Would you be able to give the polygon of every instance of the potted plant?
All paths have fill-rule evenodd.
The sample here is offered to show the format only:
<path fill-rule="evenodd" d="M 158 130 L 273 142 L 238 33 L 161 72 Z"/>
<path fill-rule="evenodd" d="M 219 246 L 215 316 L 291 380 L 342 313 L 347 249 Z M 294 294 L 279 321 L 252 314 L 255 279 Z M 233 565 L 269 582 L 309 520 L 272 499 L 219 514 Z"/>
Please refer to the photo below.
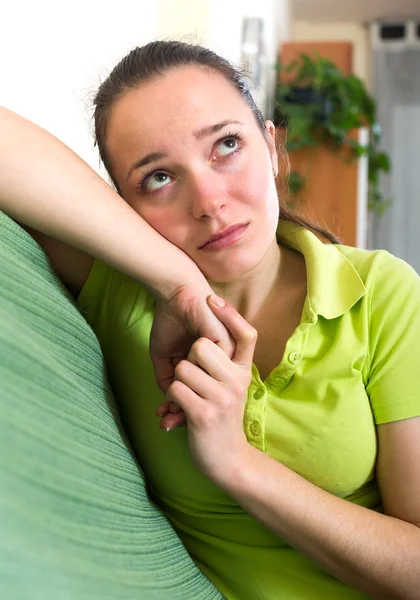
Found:
<path fill-rule="evenodd" d="M 368 158 L 368 207 L 381 214 L 391 202 L 384 198 L 379 187 L 379 178 L 381 171 L 388 173 L 391 167 L 389 155 L 380 150 L 381 130 L 376 118 L 376 103 L 361 80 L 354 75 L 345 75 L 330 61 L 319 56 L 313 58 L 303 52 L 297 60 L 288 65 L 277 65 L 280 75 L 280 82 L 276 89 L 276 103 L 275 122 L 278 127 L 287 128 L 287 150 L 292 151 L 323 146 L 338 154 L 345 160 L 352 160 L 366 154 Z M 292 171 L 289 178 L 289 190 L 291 195 L 296 198 L 305 185 L 306 178 L 302 172 Z M 351 134 L 356 128 L 367 127 L 369 132 L 369 140 L 366 146 L 362 146 Z"/>

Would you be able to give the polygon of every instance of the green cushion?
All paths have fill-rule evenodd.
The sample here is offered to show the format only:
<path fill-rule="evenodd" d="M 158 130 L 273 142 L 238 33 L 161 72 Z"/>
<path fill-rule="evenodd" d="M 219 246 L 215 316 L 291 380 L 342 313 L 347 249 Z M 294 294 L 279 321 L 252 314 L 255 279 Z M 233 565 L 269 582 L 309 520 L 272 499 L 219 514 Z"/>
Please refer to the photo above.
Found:
<path fill-rule="evenodd" d="M 8 600 L 127 599 L 221 599 L 220 595 L 193 563 L 167 520 L 148 500 L 142 475 L 125 438 L 107 381 L 101 352 L 96 338 L 57 279 L 44 253 L 28 234 L 0 211 L 0 583 L 1 597 Z"/>

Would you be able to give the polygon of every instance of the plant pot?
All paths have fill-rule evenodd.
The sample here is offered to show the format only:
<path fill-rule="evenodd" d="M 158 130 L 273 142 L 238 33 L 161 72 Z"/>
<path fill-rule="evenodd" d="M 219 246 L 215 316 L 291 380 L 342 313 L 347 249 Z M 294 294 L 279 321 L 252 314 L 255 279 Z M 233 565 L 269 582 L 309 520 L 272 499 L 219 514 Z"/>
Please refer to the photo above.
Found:
<path fill-rule="evenodd" d="M 330 114 L 332 113 L 334 108 L 331 100 L 323 95 L 312 87 L 302 87 L 292 86 L 290 94 L 285 96 L 285 101 L 290 104 L 312 107 L 316 109 L 314 115 L 315 121 L 321 124 L 327 122 Z M 287 127 L 289 122 L 289 117 L 282 107 L 276 107 L 276 125 L 279 127 Z"/>

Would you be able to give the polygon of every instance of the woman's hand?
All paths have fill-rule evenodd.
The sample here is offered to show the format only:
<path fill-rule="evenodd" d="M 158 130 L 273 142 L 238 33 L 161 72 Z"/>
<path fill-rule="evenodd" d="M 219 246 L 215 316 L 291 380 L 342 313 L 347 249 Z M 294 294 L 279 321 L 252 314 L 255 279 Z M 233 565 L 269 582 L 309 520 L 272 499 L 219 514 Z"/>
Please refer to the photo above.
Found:
<path fill-rule="evenodd" d="M 203 277 L 204 282 L 201 288 L 197 283 L 183 286 L 168 302 L 158 301 L 150 341 L 150 353 L 159 387 L 166 394 L 175 377 L 175 368 L 181 360 L 186 359 L 189 355 L 192 345 L 197 338 L 207 338 L 227 357 L 232 357 L 235 350 L 235 343 L 225 326 L 218 319 L 209 306 L 207 299 L 213 292 Z M 162 428 L 172 428 L 185 424 L 185 415 L 178 405 L 169 400 L 160 406 L 159 416 L 163 417 L 162 422 Z"/>
<path fill-rule="evenodd" d="M 217 344 L 203 337 L 193 344 L 186 360 L 181 360 L 175 368 L 175 381 L 168 387 L 167 400 L 174 402 L 183 409 L 187 419 L 189 446 L 196 468 L 206 476 L 217 482 L 228 462 L 232 465 L 237 461 L 248 444 L 243 428 L 243 417 L 248 387 L 251 380 L 252 361 L 257 337 L 257 332 L 233 308 L 216 297 L 212 296 L 209 303 L 214 313 L 230 332 L 236 343 L 236 350 L 231 360 Z M 223 306 L 216 306 L 215 301 L 221 302 Z"/>

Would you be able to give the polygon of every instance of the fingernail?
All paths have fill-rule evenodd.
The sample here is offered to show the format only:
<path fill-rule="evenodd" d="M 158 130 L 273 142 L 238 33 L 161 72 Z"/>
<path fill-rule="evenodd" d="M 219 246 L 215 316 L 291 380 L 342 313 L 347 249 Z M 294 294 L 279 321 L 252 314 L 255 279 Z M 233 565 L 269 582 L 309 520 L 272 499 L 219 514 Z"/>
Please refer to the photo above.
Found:
<path fill-rule="evenodd" d="M 225 301 L 221 298 L 218 296 L 214 294 L 213 293 L 210 297 L 210 300 L 217 306 L 221 308 L 224 306 L 225 306 Z"/>
<path fill-rule="evenodd" d="M 169 427 L 165 428 L 165 431 L 168 432 L 172 430 L 172 427 Z"/>

